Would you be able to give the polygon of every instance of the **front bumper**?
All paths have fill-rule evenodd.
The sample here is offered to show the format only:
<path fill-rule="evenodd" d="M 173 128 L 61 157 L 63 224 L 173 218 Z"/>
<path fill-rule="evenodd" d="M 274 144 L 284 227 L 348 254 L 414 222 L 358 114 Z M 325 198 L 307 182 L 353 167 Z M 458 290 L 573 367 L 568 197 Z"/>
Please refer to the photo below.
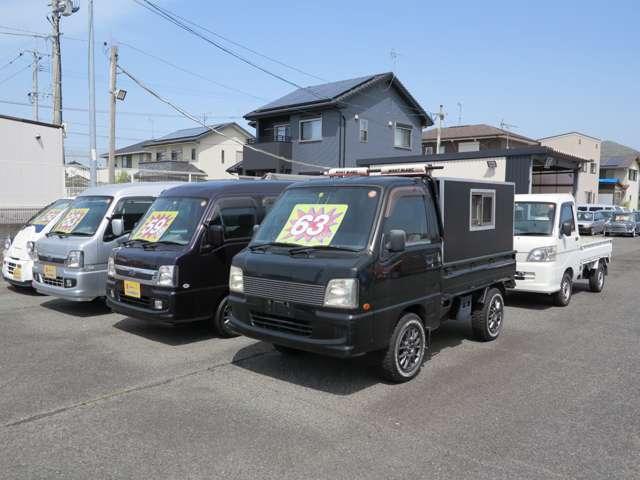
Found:
<path fill-rule="evenodd" d="M 515 287 L 511 289 L 515 291 L 541 293 L 552 294 L 560 290 L 561 276 L 562 272 L 555 262 L 517 262 L 516 268 Z"/>
<path fill-rule="evenodd" d="M 369 351 L 377 349 L 373 340 L 374 334 L 374 312 L 356 313 L 303 305 L 274 302 L 266 299 L 234 294 L 230 294 L 229 299 L 233 313 L 231 324 L 234 330 L 249 337 L 297 349 L 334 357 L 347 358 L 361 355 Z"/>
<path fill-rule="evenodd" d="M 2 275 L 5 281 L 15 286 L 24 287 L 32 287 L 32 278 L 33 260 L 23 260 L 9 257 L 3 259 L 2 270 Z"/>
<path fill-rule="evenodd" d="M 90 301 L 96 298 L 105 296 L 105 287 L 107 276 L 106 270 L 70 269 L 60 264 L 55 264 L 56 270 L 56 279 L 47 279 L 44 275 L 44 265 L 40 262 L 35 262 L 33 268 L 33 287 L 40 293 L 57 297 L 72 301 Z"/>

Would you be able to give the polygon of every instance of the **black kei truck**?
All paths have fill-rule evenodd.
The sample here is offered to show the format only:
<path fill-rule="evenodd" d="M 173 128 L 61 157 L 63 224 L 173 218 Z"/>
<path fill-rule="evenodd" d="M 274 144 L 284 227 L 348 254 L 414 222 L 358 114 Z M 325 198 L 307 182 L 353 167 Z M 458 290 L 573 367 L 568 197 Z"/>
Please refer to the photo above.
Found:
<path fill-rule="evenodd" d="M 260 223 L 281 192 L 290 182 L 272 181 L 230 180 L 192 183 L 179 186 L 166 190 L 156 199 L 123 246 L 115 249 L 108 261 L 107 304 L 113 311 L 135 318 L 155 322 L 173 324 L 200 321 L 210 321 L 221 336 L 235 336 L 229 328 L 230 309 L 227 302 L 229 266 L 234 255 L 248 245 L 255 226 Z"/>
<path fill-rule="evenodd" d="M 505 289 L 513 286 L 516 265 L 513 244 L 514 183 L 438 178 L 429 175 L 431 168 L 422 164 L 374 168 L 334 169 L 328 175 L 349 177 L 309 181 L 289 186 L 282 194 L 257 231 L 248 247 L 233 258 L 229 278 L 229 302 L 232 308 L 231 328 L 246 336 L 272 343 L 275 349 L 283 353 L 295 353 L 301 350 L 345 358 L 378 351 L 382 376 L 395 383 L 415 378 L 429 354 L 431 334 L 446 319 L 471 320 L 473 334 L 480 341 L 491 341 L 499 336 L 503 327 Z"/>

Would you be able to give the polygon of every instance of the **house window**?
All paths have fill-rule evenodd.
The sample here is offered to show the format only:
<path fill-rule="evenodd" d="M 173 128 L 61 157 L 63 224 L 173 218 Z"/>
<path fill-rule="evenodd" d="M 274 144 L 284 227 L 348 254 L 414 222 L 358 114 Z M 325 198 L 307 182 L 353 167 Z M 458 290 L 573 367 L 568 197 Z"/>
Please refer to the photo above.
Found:
<path fill-rule="evenodd" d="M 596 164 L 595 162 L 591 162 L 590 165 L 590 173 L 592 174 L 596 174 Z"/>
<path fill-rule="evenodd" d="M 364 143 L 368 142 L 368 120 L 366 119 L 360 119 L 359 122 L 359 138 L 361 143 Z"/>
<path fill-rule="evenodd" d="M 126 168 L 132 168 L 132 155 L 126 155 L 124 158 L 123 167 Z"/>
<path fill-rule="evenodd" d="M 286 142 L 290 141 L 290 124 L 283 124 L 281 125 L 274 125 L 273 129 L 274 135 L 274 142 Z"/>
<path fill-rule="evenodd" d="M 587 173 L 588 171 L 588 166 L 587 162 L 584 162 L 583 161 L 581 170 L 583 173 Z"/>
<path fill-rule="evenodd" d="M 396 123 L 395 129 L 394 142 L 394 146 L 400 148 L 411 149 L 412 126 Z"/>
<path fill-rule="evenodd" d="M 638 177 L 638 171 L 636 170 L 629 170 L 629 180 L 632 181 L 637 181 Z"/>
<path fill-rule="evenodd" d="M 484 190 L 472 189 L 470 193 L 470 224 L 469 226 L 471 231 L 495 229 L 495 190 Z"/>
<path fill-rule="evenodd" d="M 172 150 L 171 153 L 171 160 L 173 161 L 177 161 L 179 156 L 179 152 L 176 150 Z"/>
<path fill-rule="evenodd" d="M 159 151 L 157 152 L 156 153 L 156 161 L 162 161 L 164 156 L 164 152 L 163 151 Z"/>
<path fill-rule="evenodd" d="M 300 126 L 300 133 L 299 138 L 301 142 L 312 141 L 317 141 L 322 139 L 322 117 L 318 118 L 301 120 L 299 124 Z"/>
<path fill-rule="evenodd" d="M 191 150 L 191 160 L 194 161 L 196 160 L 196 150 L 197 149 L 193 148 Z"/>
<path fill-rule="evenodd" d="M 458 143 L 458 152 L 466 152 L 479 151 L 480 149 L 480 142 L 476 141 L 472 141 L 470 142 L 462 142 Z"/>
<path fill-rule="evenodd" d="M 221 164 L 224 164 L 225 162 L 225 151 L 223 150 L 221 150 Z"/>
<path fill-rule="evenodd" d="M 432 146 L 426 146 L 425 149 L 424 154 L 427 155 L 432 155 L 434 150 Z"/>
<path fill-rule="evenodd" d="M 443 154 L 446 153 L 446 149 L 444 145 L 440 145 L 440 146 L 437 153 L 439 154 Z"/>

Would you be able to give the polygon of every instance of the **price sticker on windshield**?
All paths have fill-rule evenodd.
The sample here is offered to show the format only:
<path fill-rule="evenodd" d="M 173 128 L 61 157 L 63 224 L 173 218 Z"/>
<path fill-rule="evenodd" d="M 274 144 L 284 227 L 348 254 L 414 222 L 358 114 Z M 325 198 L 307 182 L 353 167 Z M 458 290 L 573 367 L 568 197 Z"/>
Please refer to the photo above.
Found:
<path fill-rule="evenodd" d="M 31 223 L 34 225 L 46 225 L 54 219 L 55 219 L 57 215 L 61 213 L 65 208 L 54 208 L 37 216 Z"/>
<path fill-rule="evenodd" d="M 137 239 L 152 242 L 157 242 L 165 233 L 174 221 L 179 213 L 178 211 L 153 211 L 146 219 L 143 224 L 140 225 L 131 237 L 133 240 Z"/>
<path fill-rule="evenodd" d="M 55 231 L 63 233 L 71 233 L 79 224 L 82 221 L 89 211 L 89 208 L 74 208 L 69 210 L 60 222 L 56 225 Z"/>
<path fill-rule="evenodd" d="M 306 246 L 329 245 L 339 228 L 344 218 L 348 208 L 348 204 L 296 204 L 293 208 L 288 220 L 276 239 L 276 242 L 289 243 L 293 243 Z"/>

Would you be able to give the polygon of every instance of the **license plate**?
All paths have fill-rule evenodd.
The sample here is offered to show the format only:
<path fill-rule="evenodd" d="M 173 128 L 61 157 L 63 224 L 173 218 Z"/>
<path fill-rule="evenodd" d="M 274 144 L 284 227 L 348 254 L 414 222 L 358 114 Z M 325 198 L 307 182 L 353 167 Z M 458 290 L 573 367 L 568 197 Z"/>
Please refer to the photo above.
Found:
<path fill-rule="evenodd" d="M 43 268 L 43 272 L 45 277 L 47 278 L 54 279 L 57 277 L 57 271 L 56 266 L 47 264 L 45 264 Z"/>
<path fill-rule="evenodd" d="M 138 299 L 141 297 L 140 288 L 140 283 L 138 282 L 125 280 L 124 283 L 124 292 L 125 296 L 133 297 Z"/>
<path fill-rule="evenodd" d="M 16 280 L 20 281 L 21 279 L 21 266 L 16 266 L 13 271 L 13 276 L 14 280 Z"/>

